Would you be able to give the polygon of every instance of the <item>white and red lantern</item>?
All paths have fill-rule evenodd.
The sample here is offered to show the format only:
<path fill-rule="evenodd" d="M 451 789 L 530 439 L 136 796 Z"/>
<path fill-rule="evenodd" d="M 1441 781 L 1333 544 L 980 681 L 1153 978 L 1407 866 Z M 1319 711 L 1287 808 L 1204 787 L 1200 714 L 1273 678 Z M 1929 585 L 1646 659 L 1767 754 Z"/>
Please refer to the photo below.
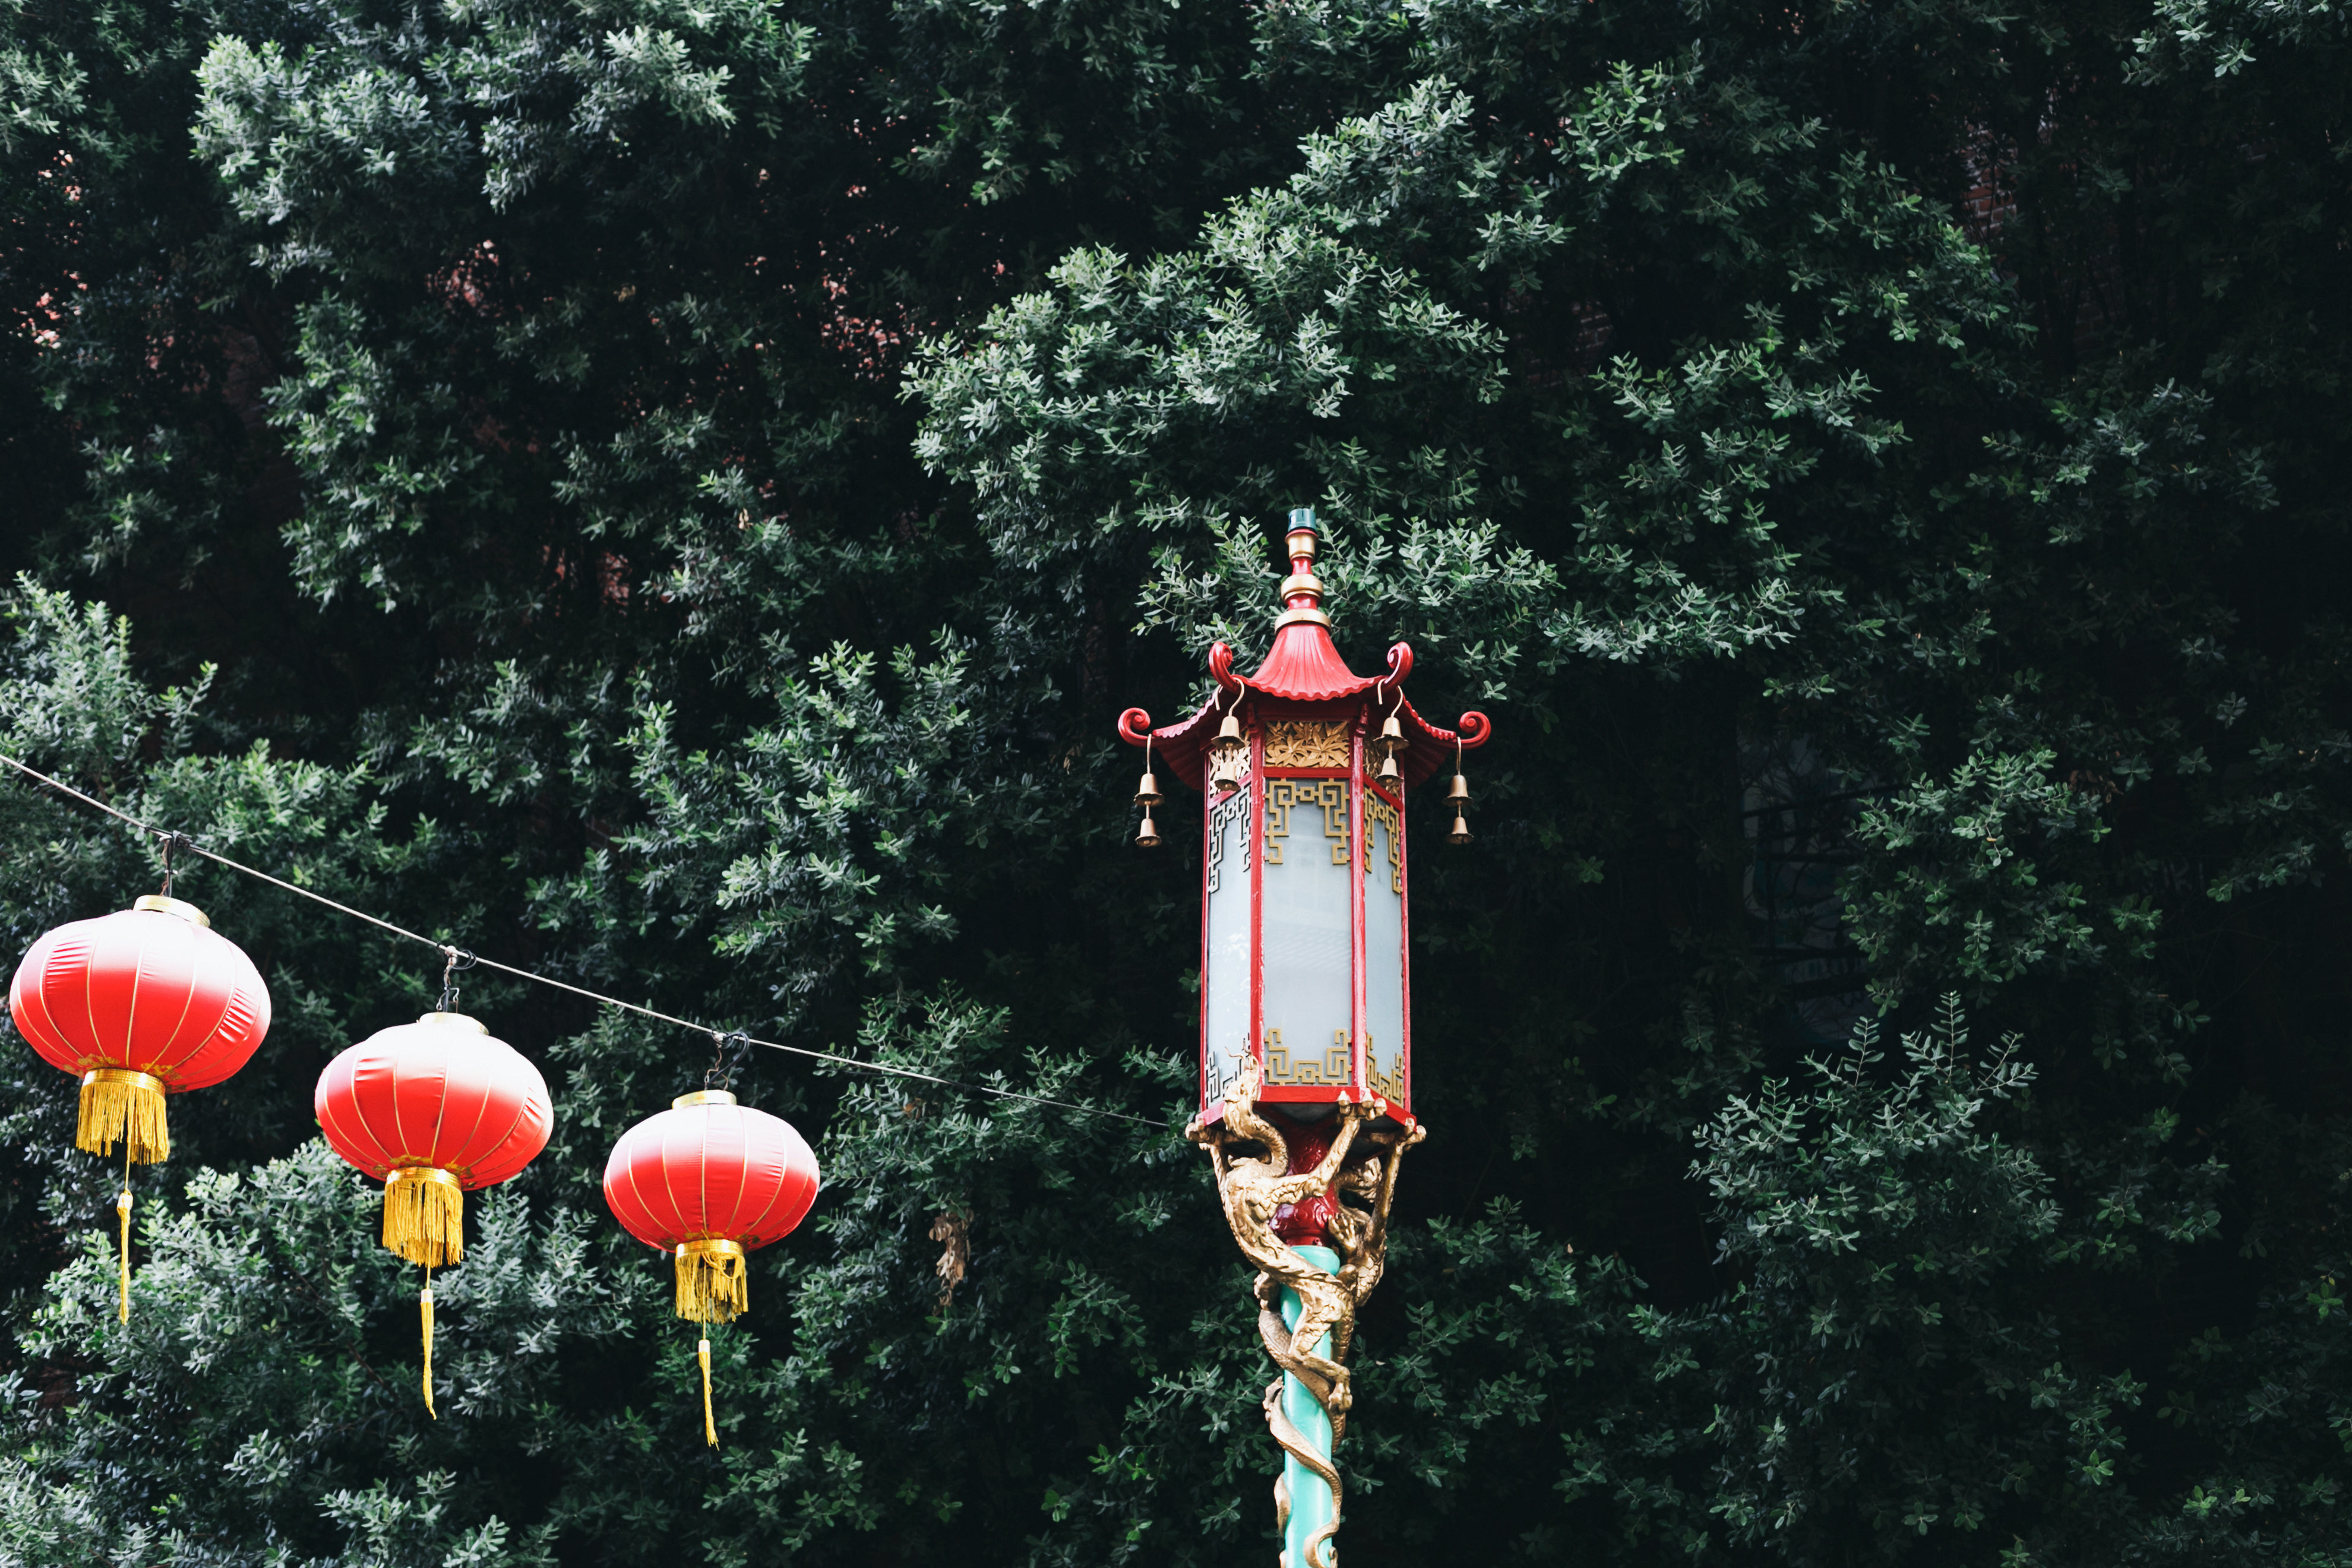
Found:
<path fill-rule="evenodd" d="M 802 1223 L 821 1184 L 818 1163 L 808 1144 L 787 1121 L 739 1102 L 728 1091 L 707 1089 L 677 1097 L 670 1108 L 629 1128 L 613 1148 L 604 1176 L 604 1197 L 616 1218 L 634 1237 L 673 1255 L 677 1316 L 697 1323 L 730 1322 L 748 1309 L 747 1254 L 782 1238 Z M 698 1345 L 707 1442 L 718 1445 L 710 1403 L 710 1345 L 707 1333 Z"/>
<path fill-rule="evenodd" d="M 1405 792 L 1454 763 L 1454 841 L 1469 839 L 1460 808 L 1469 802 L 1457 759 L 1489 738 L 1487 719 L 1470 711 L 1453 731 L 1428 724 L 1402 693 L 1413 659 L 1406 644 L 1393 646 L 1383 675 L 1356 676 L 1335 648 L 1312 566 L 1318 542 L 1311 510 L 1293 511 L 1286 542 L 1292 570 L 1281 587 L 1286 603 L 1268 657 L 1254 675 L 1237 675 L 1224 643 L 1208 655 L 1218 694 L 1190 719 L 1156 731 L 1139 708 L 1120 716 L 1121 738 L 1159 752 L 1177 779 L 1205 793 L 1199 1110 L 1213 1123 L 1244 1060 L 1259 1063 L 1262 1103 L 1286 1113 L 1292 1127 L 1324 1120 L 1338 1104 L 1379 1100 L 1400 1127 L 1413 1126 L 1404 814 Z"/>
<path fill-rule="evenodd" d="M 247 1064 L 269 1028 L 272 1004 L 259 973 L 243 951 L 213 931 L 202 910 L 177 899 L 148 895 L 129 910 L 56 928 L 37 940 L 16 971 L 10 992 L 10 1013 L 17 1029 L 45 1060 L 81 1079 L 76 1146 L 103 1156 L 123 1139 L 129 1162 L 145 1163 L 167 1160 L 170 1151 L 164 1097 L 223 1082 Z"/>
<path fill-rule="evenodd" d="M 365 1175 L 384 1181 L 382 1242 L 389 1251 L 428 1270 L 420 1302 L 425 1354 L 424 1390 L 428 1412 L 433 1408 L 431 1354 L 434 1318 L 429 1270 L 463 1258 L 463 1194 L 505 1182 L 518 1174 L 545 1148 L 552 1129 L 551 1099 L 538 1068 L 470 1016 L 446 1011 L 425 1014 L 415 1023 L 385 1028 L 341 1053 L 322 1073 L 314 1093 L 314 1111 L 329 1146 Z"/>
<path fill-rule="evenodd" d="M 123 1187 L 116 1201 L 119 1223 L 119 1319 L 127 1323 L 130 1310 L 131 1164 L 160 1163 L 171 1153 L 165 1096 L 216 1085 L 244 1068 L 266 1036 L 271 1018 L 270 998 L 257 969 L 243 951 L 214 931 L 206 916 L 194 905 L 164 895 L 138 898 L 132 909 L 58 927 L 37 939 L 16 970 L 8 1003 L 16 1029 L 45 1060 L 80 1078 L 76 1144 L 84 1151 L 105 1156 L 121 1141 L 125 1164 Z"/>

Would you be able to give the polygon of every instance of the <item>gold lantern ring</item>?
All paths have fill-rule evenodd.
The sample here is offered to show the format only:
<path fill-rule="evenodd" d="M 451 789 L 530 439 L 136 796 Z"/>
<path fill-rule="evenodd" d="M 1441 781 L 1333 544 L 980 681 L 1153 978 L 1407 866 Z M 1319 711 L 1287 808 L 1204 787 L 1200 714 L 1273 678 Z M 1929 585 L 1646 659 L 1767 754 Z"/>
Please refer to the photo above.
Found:
<path fill-rule="evenodd" d="M 403 1184 L 427 1182 L 437 1184 L 462 1193 L 463 1184 L 457 1174 L 447 1170 L 427 1165 L 409 1165 L 394 1168 L 386 1177 L 387 1188 Z"/>
<path fill-rule="evenodd" d="M 724 1258 L 740 1258 L 746 1256 L 746 1249 L 738 1242 L 718 1238 L 688 1240 L 678 1245 L 677 1255 L 681 1257 L 708 1257 Z"/>
<path fill-rule="evenodd" d="M 200 909 L 189 902 L 164 895 L 146 895 L 135 899 L 132 908 L 140 911 L 168 913 L 200 927 L 210 928 L 209 919 Z"/>
<path fill-rule="evenodd" d="M 167 1093 L 167 1087 L 161 1078 L 139 1070 L 119 1068 L 100 1068 L 87 1072 L 80 1080 L 84 1089 L 98 1085 L 119 1085 L 160 1095 Z"/>

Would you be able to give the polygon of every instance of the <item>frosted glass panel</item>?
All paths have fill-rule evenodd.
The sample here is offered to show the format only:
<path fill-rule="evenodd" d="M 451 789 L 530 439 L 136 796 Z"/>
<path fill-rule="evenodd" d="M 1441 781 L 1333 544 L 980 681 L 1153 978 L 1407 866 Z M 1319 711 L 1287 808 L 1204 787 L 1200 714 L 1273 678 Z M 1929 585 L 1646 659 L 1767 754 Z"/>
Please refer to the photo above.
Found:
<path fill-rule="evenodd" d="M 1348 785 L 1340 780 L 1269 780 L 1266 784 L 1265 860 L 1263 900 L 1265 1081 L 1270 1085 L 1345 1085 L 1350 1078 L 1351 964 L 1350 896 L 1354 860 L 1348 836 Z"/>
<path fill-rule="evenodd" d="M 1392 1101 L 1409 1104 L 1403 1070 L 1405 1031 L 1405 963 L 1403 948 L 1403 885 L 1402 844 L 1398 810 L 1369 793 L 1364 796 L 1367 839 L 1364 873 L 1367 1068 L 1370 1089 Z"/>
<path fill-rule="evenodd" d="M 1244 787 L 1210 808 L 1203 994 L 1204 1107 L 1221 1100 L 1250 1044 L 1251 939 L 1249 915 L 1249 791 Z"/>

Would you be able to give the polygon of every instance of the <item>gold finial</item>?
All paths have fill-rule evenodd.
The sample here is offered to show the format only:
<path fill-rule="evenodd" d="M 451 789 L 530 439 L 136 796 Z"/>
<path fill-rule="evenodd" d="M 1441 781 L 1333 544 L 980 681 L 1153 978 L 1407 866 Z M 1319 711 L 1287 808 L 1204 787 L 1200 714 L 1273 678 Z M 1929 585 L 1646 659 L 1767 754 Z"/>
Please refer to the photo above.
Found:
<path fill-rule="evenodd" d="M 1302 623 L 1329 626 L 1328 617 L 1319 607 L 1325 585 L 1311 571 L 1320 540 L 1312 508 L 1292 509 L 1285 542 L 1292 569 L 1280 586 L 1286 607 L 1276 624 L 1277 628 Z"/>

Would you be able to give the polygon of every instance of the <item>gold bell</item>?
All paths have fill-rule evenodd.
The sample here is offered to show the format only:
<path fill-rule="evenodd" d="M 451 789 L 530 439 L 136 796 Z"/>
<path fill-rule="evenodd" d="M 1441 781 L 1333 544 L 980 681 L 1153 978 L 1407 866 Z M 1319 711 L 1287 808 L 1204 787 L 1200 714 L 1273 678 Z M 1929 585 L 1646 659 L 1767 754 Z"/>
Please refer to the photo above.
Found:
<path fill-rule="evenodd" d="M 1375 776 L 1376 783 L 1393 788 L 1401 787 L 1402 783 L 1400 768 L 1392 753 L 1383 758 Z"/>
<path fill-rule="evenodd" d="M 1142 773 L 1138 791 L 1134 798 L 1134 804 L 1147 809 L 1161 803 L 1163 797 L 1158 787 L 1155 774 L 1149 770 Z"/>
<path fill-rule="evenodd" d="M 1378 743 L 1391 755 L 1410 748 L 1410 742 L 1403 733 L 1400 719 L 1392 710 L 1383 722 Z"/>
<path fill-rule="evenodd" d="M 1162 841 L 1148 807 L 1141 820 L 1135 841 L 1136 847 L 1148 848 L 1159 847 Z"/>
<path fill-rule="evenodd" d="M 1457 810 L 1470 804 L 1473 798 L 1465 776 L 1457 772 L 1452 778 L 1446 798 Z"/>
<path fill-rule="evenodd" d="M 1209 783 L 1223 797 L 1238 788 L 1245 765 L 1246 745 L 1238 716 L 1229 710 L 1223 719 L 1217 737 L 1210 745 L 1211 759 L 1207 772 Z"/>
<path fill-rule="evenodd" d="M 1465 817 L 1458 809 L 1446 840 L 1449 844 L 1458 846 L 1470 844 L 1474 837 Z"/>

